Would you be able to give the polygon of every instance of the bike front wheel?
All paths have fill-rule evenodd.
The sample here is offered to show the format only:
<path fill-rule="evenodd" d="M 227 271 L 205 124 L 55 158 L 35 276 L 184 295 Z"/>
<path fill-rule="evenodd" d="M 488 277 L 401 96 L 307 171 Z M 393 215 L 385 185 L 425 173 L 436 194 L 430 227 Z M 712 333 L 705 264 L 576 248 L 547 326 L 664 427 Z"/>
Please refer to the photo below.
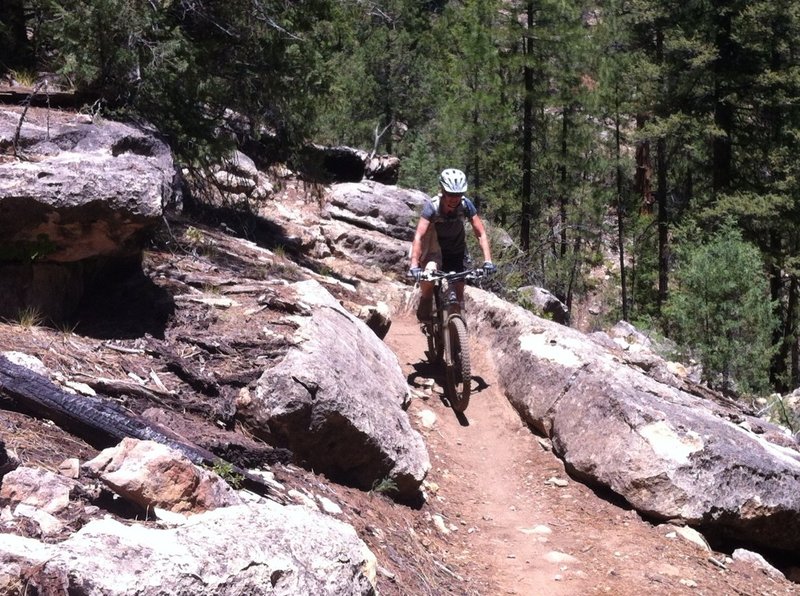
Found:
<path fill-rule="evenodd" d="M 466 324 L 462 318 L 454 317 L 447 322 L 448 344 L 448 352 L 446 376 L 447 380 L 448 398 L 454 410 L 462 413 L 468 407 L 471 389 L 471 371 Z"/>

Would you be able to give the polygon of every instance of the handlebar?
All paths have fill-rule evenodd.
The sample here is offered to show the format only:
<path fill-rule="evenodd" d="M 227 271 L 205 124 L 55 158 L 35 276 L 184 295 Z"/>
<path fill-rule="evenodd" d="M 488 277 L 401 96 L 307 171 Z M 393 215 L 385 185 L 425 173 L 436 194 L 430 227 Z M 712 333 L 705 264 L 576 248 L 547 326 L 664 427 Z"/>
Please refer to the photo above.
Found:
<path fill-rule="evenodd" d="M 419 281 L 431 281 L 446 280 L 449 282 L 463 280 L 475 280 L 488 275 L 482 267 L 457 273 L 455 272 L 447 272 L 435 270 L 425 270 L 420 274 Z"/>

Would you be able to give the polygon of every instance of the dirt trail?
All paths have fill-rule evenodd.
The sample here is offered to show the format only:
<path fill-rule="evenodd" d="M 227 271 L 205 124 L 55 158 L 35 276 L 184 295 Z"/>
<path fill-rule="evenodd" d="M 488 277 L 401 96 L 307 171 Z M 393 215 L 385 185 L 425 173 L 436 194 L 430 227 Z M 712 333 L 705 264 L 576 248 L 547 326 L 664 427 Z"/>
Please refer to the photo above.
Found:
<path fill-rule="evenodd" d="M 447 542 L 455 572 L 478 578 L 479 594 L 686 594 L 793 594 L 798 585 L 774 581 L 750 567 L 723 569 L 710 559 L 723 560 L 726 555 L 705 551 L 682 538 L 670 534 L 675 529 L 643 521 L 636 512 L 601 496 L 567 475 L 562 464 L 521 421 L 504 396 L 486 349 L 471 337 L 473 397 L 462 420 L 442 401 L 439 371 L 425 362 L 425 341 L 416 322 L 407 316 L 396 317 L 385 341 L 396 353 L 411 386 L 427 396 L 413 399 L 408 414 L 425 438 L 431 457 L 429 502 L 452 530 L 442 537 Z M 428 429 L 421 423 L 424 411 L 434 412 L 437 420 Z"/>

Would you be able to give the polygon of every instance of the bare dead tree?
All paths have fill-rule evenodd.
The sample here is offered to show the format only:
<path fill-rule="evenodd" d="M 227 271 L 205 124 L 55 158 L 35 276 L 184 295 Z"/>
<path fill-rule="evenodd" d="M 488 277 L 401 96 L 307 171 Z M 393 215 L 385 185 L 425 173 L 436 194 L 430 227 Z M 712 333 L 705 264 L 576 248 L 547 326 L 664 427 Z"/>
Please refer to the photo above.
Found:
<path fill-rule="evenodd" d="M 378 146 L 383 136 L 394 124 L 394 120 L 391 120 L 379 133 L 378 130 L 380 123 L 376 124 L 374 135 L 374 143 L 372 152 L 370 154 L 368 159 L 371 160 L 376 154 Z"/>
<path fill-rule="evenodd" d="M 28 110 L 35 95 L 40 91 L 43 86 L 46 90 L 47 80 L 46 77 L 36 85 L 36 86 L 26 98 L 23 104 L 23 110 L 18 122 L 15 132 L 12 144 L 13 146 L 13 154 L 16 159 L 21 159 L 18 146 L 19 140 L 21 133 L 22 126 Z M 49 135 L 49 121 L 48 123 L 48 137 Z M 49 98 L 48 100 L 48 109 L 49 107 Z"/>

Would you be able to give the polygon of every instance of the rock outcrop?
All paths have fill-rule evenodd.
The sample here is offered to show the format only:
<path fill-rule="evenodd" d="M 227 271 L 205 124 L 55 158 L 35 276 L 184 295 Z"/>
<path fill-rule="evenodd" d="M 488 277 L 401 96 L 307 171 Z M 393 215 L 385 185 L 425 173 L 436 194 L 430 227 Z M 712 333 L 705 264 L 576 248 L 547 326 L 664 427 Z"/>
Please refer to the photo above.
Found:
<path fill-rule="evenodd" d="M 333 185 L 328 196 L 329 203 L 323 213 L 321 224 L 323 233 L 336 253 L 344 258 L 366 265 L 378 266 L 384 271 L 404 272 L 407 266 L 409 248 L 422 205 L 427 196 L 422 192 L 381 184 L 372 180 L 356 183 L 345 183 Z"/>
<path fill-rule="evenodd" d="M 74 262 L 90 258 L 136 255 L 141 249 L 142 233 L 160 223 L 162 208 L 172 193 L 173 166 L 170 148 L 151 133 L 117 122 L 90 123 L 78 116 L 72 120 L 49 127 L 23 123 L 18 145 L 28 158 L 0 164 L 0 250 L 3 260 L 34 260 L 46 262 Z M 20 115 L 15 112 L 0 111 L 0 143 L 11 143 Z"/>
<path fill-rule="evenodd" d="M 552 439 L 553 447 L 574 477 L 607 487 L 624 498 L 638 511 L 655 518 L 681 521 L 742 542 L 795 551 L 800 547 L 800 456 L 796 442 L 775 426 L 747 415 L 723 398 L 715 402 L 691 393 L 692 385 L 673 374 L 659 383 L 638 366 L 627 366 L 622 355 L 574 330 L 546 321 L 480 290 L 470 289 L 468 306 L 472 329 L 490 344 L 508 398 L 526 422 Z"/>
<path fill-rule="evenodd" d="M 313 144 L 303 148 L 298 166 L 305 173 L 319 180 L 330 182 L 358 182 L 364 179 L 373 180 L 385 184 L 395 184 L 398 180 L 400 164 L 399 158 L 388 155 L 371 155 L 365 151 L 345 146 L 324 146 Z"/>
<path fill-rule="evenodd" d="M 62 319 L 77 305 L 83 293 L 85 277 L 92 273 L 98 260 L 136 258 L 141 252 L 147 233 L 160 223 L 163 206 L 171 196 L 174 172 L 170 149 L 152 133 L 117 122 L 93 123 L 80 115 L 45 123 L 32 123 L 30 113 L 17 134 L 21 113 L 4 109 L 0 114 L 0 146 L 16 145 L 17 153 L 24 158 L 0 162 L 0 286 L 0 316 L 14 317 L 21 308 L 36 308 L 45 318 Z"/>
<path fill-rule="evenodd" d="M 351 527 L 329 517 L 298 506 L 281 506 L 267 503 L 223 508 L 196 515 L 177 527 L 164 529 L 142 525 L 127 525 L 112 519 L 94 520 L 60 544 L 50 544 L 5 533 L 0 541 L 0 593 L 14 593 L 14 587 L 22 585 L 41 594 L 103 594 L 109 596 L 153 596 L 165 594 L 191 594 L 195 596 L 225 594 L 264 594 L 288 595 L 305 594 L 336 595 L 340 594 L 367 595 L 375 593 L 376 559 Z"/>
<path fill-rule="evenodd" d="M 534 286 L 524 286 L 517 290 L 518 301 L 522 303 L 530 303 L 534 311 L 538 313 L 543 317 L 563 325 L 569 325 L 569 312 L 565 304 L 550 292 L 542 288 Z"/>

